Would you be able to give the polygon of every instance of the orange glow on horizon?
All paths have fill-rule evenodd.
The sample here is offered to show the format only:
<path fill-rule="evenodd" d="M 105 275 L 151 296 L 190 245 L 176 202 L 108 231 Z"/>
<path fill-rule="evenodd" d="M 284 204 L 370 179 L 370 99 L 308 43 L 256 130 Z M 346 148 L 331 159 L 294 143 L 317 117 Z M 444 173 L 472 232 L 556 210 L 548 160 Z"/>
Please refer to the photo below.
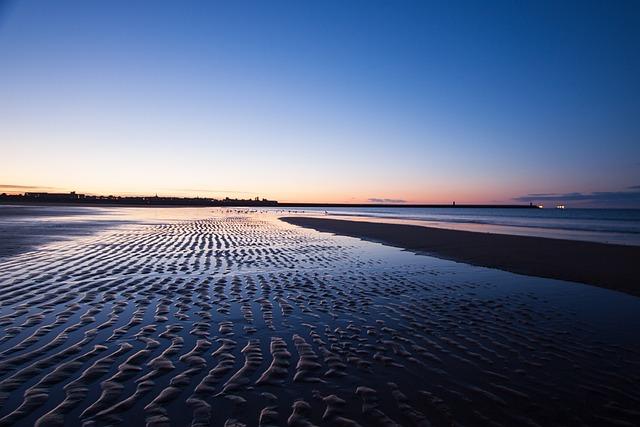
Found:
<path fill-rule="evenodd" d="M 499 199 L 497 195 L 490 197 L 478 197 L 479 192 L 467 191 L 455 191 L 449 192 L 442 190 L 438 191 L 391 194 L 378 194 L 372 191 L 365 194 L 355 195 L 326 190 L 307 191 L 297 190 L 287 193 L 278 191 L 268 192 L 260 191 L 252 192 L 248 191 L 212 190 L 178 189 L 174 190 L 166 189 L 138 189 L 127 191 L 112 191 L 108 189 L 90 189 L 28 185 L 0 185 L 0 193 L 15 195 L 32 192 L 68 193 L 74 191 L 80 194 L 108 196 L 131 196 L 148 197 L 157 195 L 163 197 L 194 197 L 220 199 L 227 197 L 234 199 L 251 199 L 256 197 L 276 200 L 282 203 L 334 203 L 357 204 L 370 203 L 393 204 L 451 204 L 454 200 L 457 204 L 494 203 L 511 203 L 508 196 Z"/>

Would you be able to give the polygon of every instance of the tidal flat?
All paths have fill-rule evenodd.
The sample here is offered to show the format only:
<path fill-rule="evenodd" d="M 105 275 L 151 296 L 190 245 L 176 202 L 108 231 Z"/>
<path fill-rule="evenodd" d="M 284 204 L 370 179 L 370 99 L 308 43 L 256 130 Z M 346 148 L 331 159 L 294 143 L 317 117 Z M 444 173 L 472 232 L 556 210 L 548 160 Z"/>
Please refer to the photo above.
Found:
<path fill-rule="evenodd" d="M 42 241 L 2 257 L 0 266 L 0 425 L 144 425 L 296 426 L 605 425 L 640 425 L 640 298 L 618 292 L 570 282 L 527 276 L 415 254 L 377 243 L 301 228 L 281 221 L 273 212 L 197 208 L 109 208 L 101 218 L 92 217 L 93 232 Z M 41 221 L 32 215 L 33 227 Z"/>

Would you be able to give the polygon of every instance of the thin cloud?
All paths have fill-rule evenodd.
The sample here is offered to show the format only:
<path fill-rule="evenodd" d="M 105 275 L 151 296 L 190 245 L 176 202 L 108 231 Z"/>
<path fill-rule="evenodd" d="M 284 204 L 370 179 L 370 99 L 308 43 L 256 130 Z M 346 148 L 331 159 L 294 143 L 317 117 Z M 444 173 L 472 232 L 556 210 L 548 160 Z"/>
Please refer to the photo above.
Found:
<path fill-rule="evenodd" d="M 534 193 L 521 196 L 514 198 L 515 201 L 522 202 L 577 202 L 589 204 L 597 204 L 601 205 L 608 204 L 612 205 L 619 204 L 626 204 L 640 205 L 640 186 L 633 186 L 624 191 L 611 191 L 584 193 L 580 192 L 560 193 Z"/>
<path fill-rule="evenodd" d="M 54 189 L 57 187 L 41 186 L 24 185 L 6 184 L 0 184 L 0 189 L 18 190 L 22 190 L 43 189 Z"/>
<path fill-rule="evenodd" d="M 368 201 L 372 203 L 406 203 L 406 200 L 399 199 L 381 198 L 369 198 Z"/>

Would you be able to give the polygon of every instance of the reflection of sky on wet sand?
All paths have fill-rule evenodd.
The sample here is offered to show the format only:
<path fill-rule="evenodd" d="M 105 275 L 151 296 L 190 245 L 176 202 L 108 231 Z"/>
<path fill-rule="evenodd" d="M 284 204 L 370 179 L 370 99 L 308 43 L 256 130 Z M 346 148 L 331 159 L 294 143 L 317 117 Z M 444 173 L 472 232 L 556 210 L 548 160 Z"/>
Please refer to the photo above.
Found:
<path fill-rule="evenodd" d="M 595 325 L 601 327 L 606 324 L 626 330 L 623 326 L 625 321 L 640 322 L 640 316 L 633 316 L 637 299 L 617 292 L 602 289 L 592 286 L 547 279 L 524 276 L 487 268 L 478 267 L 423 255 L 418 255 L 399 249 L 344 236 L 332 235 L 332 239 L 341 244 L 359 248 L 352 257 L 378 259 L 380 264 L 367 268 L 382 269 L 428 267 L 450 275 L 455 275 L 457 280 L 481 279 L 494 285 L 484 291 L 490 293 L 500 290 L 513 291 L 516 285 L 519 292 L 535 292 L 557 299 L 561 306 L 567 309 L 573 306 L 574 310 L 590 319 Z M 277 218 L 282 215 L 279 211 L 237 208 L 127 207 L 106 207 L 30 206 L 26 207 L 0 206 L 0 227 L 11 227 L 17 224 L 28 224 L 33 228 L 36 222 L 54 225 L 68 223 L 85 223 L 89 228 L 83 233 L 89 236 L 92 232 L 91 227 L 101 230 L 106 227 L 118 227 L 122 228 L 139 227 L 135 224 L 153 224 L 194 220 L 223 215 L 244 215 L 248 212 L 261 218 L 280 223 Z M 297 228 L 298 232 L 314 235 L 316 231 Z M 64 237 L 64 229 L 58 226 L 52 229 L 61 231 L 55 237 Z M 365 218 L 361 220 L 386 221 L 382 218 Z M 3 209 L 11 208 L 11 214 L 3 214 Z M 349 217 L 348 220 L 360 220 L 356 217 Z M 616 325 L 616 320 L 619 316 L 621 323 Z"/>
<path fill-rule="evenodd" d="M 636 331 L 640 329 L 640 298 L 635 297 L 619 292 L 583 284 L 516 274 L 495 269 L 480 267 L 458 262 L 433 257 L 350 237 L 319 233 L 332 236 L 337 242 L 357 248 L 358 258 L 378 259 L 380 263 L 368 268 L 381 271 L 401 271 L 408 275 L 413 271 L 419 272 L 425 269 L 438 272 L 438 282 L 451 283 L 481 283 L 485 285 L 476 291 L 480 297 L 495 297 L 509 295 L 532 295 L 527 304 L 534 309 L 542 307 L 541 299 L 552 305 L 558 312 L 573 313 L 576 322 L 587 324 L 603 339 L 610 337 L 621 338 L 635 344 L 640 344 Z"/>
<path fill-rule="evenodd" d="M 26 382 L 6 380 L 20 370 L 66 347 L 59 347 L 19 358 L 47 344 L 65 328 L 77 323 L 77 329 L 69 330 L 66 344 L 81 343 L 77 355 L 86 354 L 97 342 L 106 346 L 102 357 L 125 345 L 132 347 L 108 365 L 108 372 L 88 386 L 88 397 L 77 404 L 76 417 L 100 420 L 99 411 L 141 423 L 157 413 L 166 413 L 176 424 L 191 424 L 196 414 L 184 399 L 204 399 L 211 408 L 215 425 L 235 417 L 255 425 L 259 411 L 268 405 L 260 392 L 274 393 L 279 420 L 285 423 L 295 399 L 303 399 L 315 408 L 311 417 L 317 424 L 325 405 L 314 397 L 314 389 L 324 396 L 334 394 L 348 402 L 343 415 L 366 425 L 373 415 L 360 412 L 363 396 L 356 388 L 363 385 L 379 393 L 378 409 L 394 420 L 407 422 L 392 395 L 395 386 L 406 396 L 413 415 L 431 420 L 433 425 L 445 425 L 450 418 L 469 425 L 483 416 L 504 423 L 526 414 L 527 421 L 552 421 L 560 409 L 581 420 L 592 420 L 610 398 L 625 409 L 636 394 L 622 377 L 638 378 L 638 367 L 630 362 L 640 350 L 635 332 L 640 325 L 640 299 L 619 293 L 579 284 L 523 276 L 420 255 L 374 243 L 300 228 L 279 221 L 276 215 L 211 209 L 111 208 L 86 213 L 92 224 L 109 223 L 96 234 L 47 243 L 37 250 L 0 260 L 3 272 L 0 317 L 6 332 L 0 339 L 0 390 L 12 392 L 0 397 L 1 415 L 15 414 L 36 377 Z M 254 384 L 272 362 L 270 338 L 277 337 L 292 356 L 282 384 Z M 63 398 L 50 393 L 51 403 L 19 416 L 17 425 L 31 425 Z M 148 362 L 179 342 L 181 347 L 166 357 L 174 367 L 156 374 Z M 305 371 L 298 366 L 299 351 L 311 349 L 320 368 Z M 595 404 L 587 411 L 581 406 L 585 388 L 605 389 L 605 396 L 592 395 Z M 132 363 L 131 377 L 118 377 L 119 365 L 136 352 L 142 352 Z M 98 401 L 103 382 L 120 390 L 111 401 Z M 180 390 L 179 399 L 155 400 L 172 383 Z M 20 344 L 45 324 L 54 327 L 21 349 Z M 116 410 L 115 404 L 135 395 L 141 406 Z M 246 345 L 260 354 L 260 361 L 246 366 Z M 219 380 L 208 376 L 226 359 L 228 370 Z M 139 389 L 142 375 L 150 375 L 154 383 Z M 211 382 L 212 391 L 200 394 L 196 386 Z M 238 407 L 228 401 L 235 395 L 247 401 Z M 616 420 L 629 420 L 628 415 L 612 410 Z M 323 376 L 333 365 L 338 376 Z M 525 411 L 531 404 L 544 408 L 533 412 Z M 293 381 L 294 376 L 321 381 Z M 62 385 L 81 374 L 77 370 Z M 96 327 L 96 336 L 85 334 Z"/>
<path fill-rule="evenodd" d="M 62 241 L 83 236 L 90 236 L 103 230 L 115 227 L 125 228 L 138 223 L 153 224 L 174 221 L 181 221 L 198 218 L 206 218 L 212 210 L 204 208 L 159 208 L 137 207 L 100 207 L 9 205 L 0 205 L 0 235 L 4 236 L 0 244 L 0 258 L 16 254 L 33 249 L 48 242 L 57 241 Z"/>

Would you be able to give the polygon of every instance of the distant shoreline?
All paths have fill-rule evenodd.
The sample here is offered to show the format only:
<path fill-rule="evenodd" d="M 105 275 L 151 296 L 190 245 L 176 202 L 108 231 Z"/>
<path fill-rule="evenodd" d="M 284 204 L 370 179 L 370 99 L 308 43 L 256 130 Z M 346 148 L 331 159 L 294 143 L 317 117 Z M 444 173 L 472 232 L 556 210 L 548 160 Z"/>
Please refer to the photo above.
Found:
<path fill-rule="evenodd" d="M 280 217 L 287 223 L 320 231 L 349 236 L 403 248 L 414 252 L 465 263 L 508 271 L 521 274 L 584 283 L 640 296 L 640 285 L 636 282 L 640 274 L 640 247 L 527 236 L 496 234 L 444 229 L 413 225 L 341 220 L 310 217 Z"/>
<path fill-rule="evenodd" d="M 498 208 L 509 209 L 539 209 L 539 207 L 535 205 L 517 205 L 511 204 L 507 205 L 491 204 L 352 204 L 330 203 L 278 203 L 277 207 L 331 207 L 360 208 L 455 208 L 494 209 Z"/>
<path fill-rule="evenodd" d="M 0 199 L 0 205 L 30 205 L 53 206 L 89 206 L 93 207 L 100 206 L 129 207 L 227 207 L 260 208 L 264 207 L 275 208 L 324 208 L 431 208 L 478 209 L 540 209 L 535 205 L 458 204 L 454 205 L 436 204 L 351 204 L 329 203 L 281 203 L 275 202 L 271 203 L 221 202 L 204 202 L 193 203 L 176 201 L 174 202 L 157 202 L 151 201 L 146 203 L 134 202 L 128 202 L 120 200 L 98 200 L 84 201 L 80 200 L 76 201 L 54 201 L 23 199 L 24 200 L 16 199 L 10 200 Z"/>

